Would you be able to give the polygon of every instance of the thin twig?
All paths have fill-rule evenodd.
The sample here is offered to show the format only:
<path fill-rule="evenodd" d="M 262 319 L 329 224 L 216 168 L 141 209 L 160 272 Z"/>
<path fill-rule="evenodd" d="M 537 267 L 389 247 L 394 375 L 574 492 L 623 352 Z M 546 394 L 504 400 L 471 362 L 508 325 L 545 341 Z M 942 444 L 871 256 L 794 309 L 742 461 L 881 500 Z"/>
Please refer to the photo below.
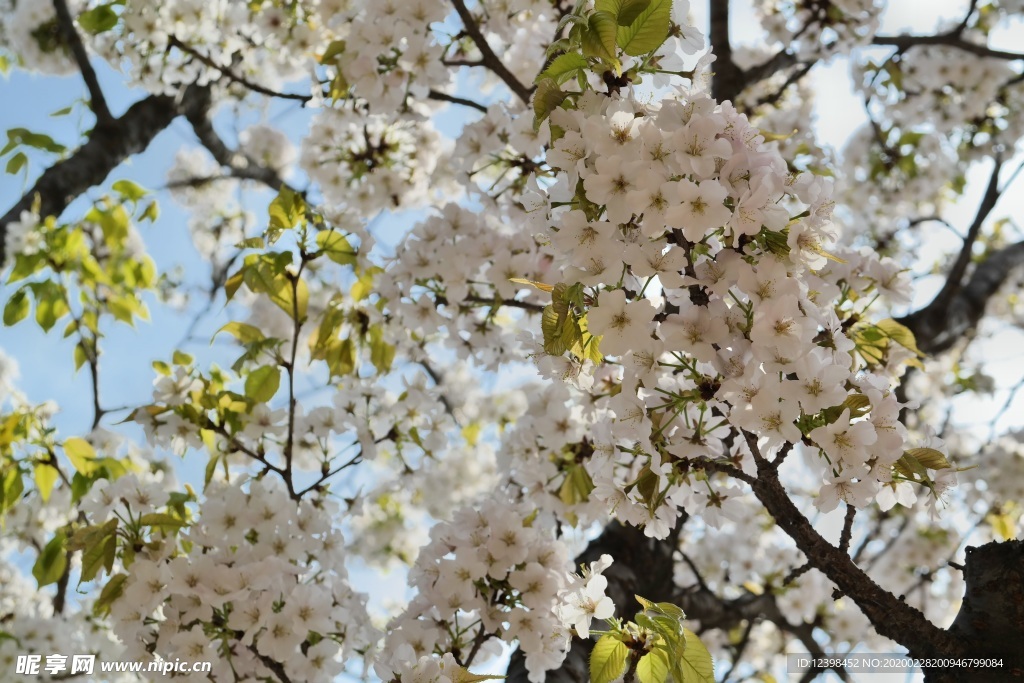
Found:
<path fill-rule="evenodd" d="M 451 95 L 432 89 L 428 93 L 428 99 L 456 104 L 472 108 L 484 113 L 487 113 L 487 107 L 475 101 Z"/>
<path fill-rule="evenodd" d="M 299 101 L 305 104 L 312 100 L 312 96 L 295 93 L 282 93 L 253 82 L 233 72 L 230 68 L 218 64 L 210 58 L 185 43 L 174 36 L 170 36 L 169 44 L 192 56 L 207 66 L 218 71 L 229 80 L 245 87 L 251 91 L 271 97 Z"/>
<path fill-rule="evenodd" d="M 462 0 L 452 0 L 453 5 L 461 20 L 467 33 L 474 43 L 481 54 L 481 63 L 501 79 L 524 104 L 528 104 L 531 96 L 531 90 L 521 83 L 518 79 L 505 65 L 488 44 L 476 21 Z"/>
<path fill-rule="evenodd" d="M 91 102 L 91 107 L 100 125 L 107 125 L 113 120 L 95 72 L 92 66 L 87 52 L 75 25 L 65 0 L 53 0 L 58 22 L 85 83 L 89 93 Z"/>

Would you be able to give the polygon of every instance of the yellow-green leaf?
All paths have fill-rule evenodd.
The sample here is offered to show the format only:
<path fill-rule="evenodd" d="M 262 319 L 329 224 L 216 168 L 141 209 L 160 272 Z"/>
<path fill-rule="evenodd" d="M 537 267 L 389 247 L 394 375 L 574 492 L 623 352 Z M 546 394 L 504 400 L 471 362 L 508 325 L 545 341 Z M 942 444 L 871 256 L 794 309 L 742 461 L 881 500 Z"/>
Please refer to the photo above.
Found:
<path fill-rule="evenodd" d="M 555 286 L 522 278 L 509 278 L 509 281 L 518 284 L 527 285 L 548 293 L 552 292 Z"/>
<path fill-rule="evenodd" d="M 688 629 L 684 629 L 685 641 L 685 648 L 681 660 L 676 663 L 676 674 L 679 678 L 676 683 L 715 683 L 713 659 L 710 653 L 695 633 Z"/>
<path fill-rule="evenodd" d="M 242 344 L 247 344 L 263 340 L 264 336 L 260 329 L 252 325 L 234 321 L 226 324 L 219 329 L 213 336 L 211 343 L 221 332 L 225 332 L 233 336 Z"/>
<path fill-rule="evenodd" d="M 357 253 L 345 236 L 332 230 L 319 232 L 316 237 L 316 242 L 321 251 L 332 261 L 341 265 L 354 265 L 357 260 Z"/>
<path fill-rule="evenodd" d="M 57 469 L 48 463 L 37 463 L 34 467 L 34 478 L 37 489 L 43 501 L 47 502 L 58 478 L 59 473 Z"/>
<path fill-rule="evenodd" d="M 264 365 L 254 369 L 247 377 L 245 383 L 245 396 L 257 402 L 267 402 L 276 394 L 280 383 L 280 370 L 275 366 Z"/>
<path fill-rule="evenodd" d="M 305 214 L 306 206 L 303 197 L 286 186 L 282 186 L 278 195 L 269 206 L 269 226 L 267 232 L 267 239 L 272 245 L 283 230 L 290 229 L 305 223 Z"/>
<path fill-rule="evenodd" d="M 28 316 L 30 305 L 25 289 L 18 289 L 11 297 L 5 305 L 3 313 L 3 321 L 5 326 L 13 326 Z"/>
<path fill-rule="evenodd" d="M 931 448 L 913 448 L 905 451 L 904 454 L 909 455 L 926 467 L 933 470 L 945 469 L 951 467 L 951 465 L 944 455 L 938 450 Z"/>
<path fill-rule="evenodd" d="M 918 348 L 916 344 L 916 340 L 911 330 L 905 326 L 892 319 L 886 319 L 877 323 L 877 327 L 887 335 L 892 340 L 911 351 L 918 357 L 923 357 L 924 355 Z"/>
<path fill-rule="evenodd" d="M 663 650 L 655 649 L 642 656 L 638 662 L 636 672 L 638 680 L 642 683 L 666 683 L 670 670 L 667 653 Z"/>
<path fill-rule="evenodd" d="M 599 639 L 591 653 L 589 665 L 590 675 L 590 683 L 610 683 L 624 673 L 630 649 L 624 643 L 610 634 L 605 634 Z"/>
<path fill-rule="evenodd" d="M 78 437 L 72 437 L 64 441 L 63 447 L 65 454 L 68 458 L 76 470 L 84 476 L 88 476 L 94 473 L 99 466 L 96 460 L 96 452 L 92 445 L 83 439 Z"/>
<path fill-rule="evenodd" d="M 994 533 L 1003 541 L 1012 540 L 1016 538 L 1017 532 L 1015 520 L 1011 515 L 1004 512 L 993 512 L 986 516 L 986 520 L 992 528 Z"/>
<path fill-rule="evenodd" d="M 148 194 L 148 190 L 132 181 L 123 179 L 113 182 L 112 189 L 126 199 L 133 201 L 137 201 Z"/>

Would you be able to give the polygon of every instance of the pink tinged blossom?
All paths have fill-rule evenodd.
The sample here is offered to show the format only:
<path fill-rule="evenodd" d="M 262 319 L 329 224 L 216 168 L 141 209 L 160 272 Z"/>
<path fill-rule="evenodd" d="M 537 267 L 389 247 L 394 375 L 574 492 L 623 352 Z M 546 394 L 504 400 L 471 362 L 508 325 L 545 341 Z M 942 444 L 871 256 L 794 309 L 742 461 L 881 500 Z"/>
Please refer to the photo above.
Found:
<path fill-rule="evenodd" d="M 707 307 L 689 306 L 677 314 L 670 315 L 658 330 L 664 340 L 667 351 L 680 351 L 688 354 L 701 361 L 710 362 L 717 356 L 714 345 L 724 342 L 729 336 L 728 326 L 723 319 L 717 316 Z"/>
<path fill-rule="evenodd" d="M 898 504 L 910 509 L 917 500 L 913 485 L 908 482 L 890 482 L 883 485 L 877 495 L 876 499 L 880 510 L 884 512 L 889 510 Z"/>
<path fill-rule="evenodd" d="M 863 465 L 869 458 L 868 447 L 876 442 L 877 436 L 873 425 L 865 420 L 850 424 L 849 408 L 845 408 L 837 420 L 830 424 L 819 427 L 811 431 L 809 435 L 827 455 L 833 464 L 841 462 L 849 466 Z"/>
<path fill-rule="evenodd" d="M 621 289 L 602 293 L 598 305 L 590 310 L 587 316 L 589 331 L 596 336 L 601 336 L 600 350 L 607 355 L 621 356 L 633 348 L 642 348 L 650 337 L 650 327 L 656 310 L 647 298 L 626 304 L 625 292 Z"/>
<path fill-rule="evenodd" d="M 688 163 L 694 175 L 700 178 L 709 178 L 716 172 L 716 159 L 725 159 L 732 155 L 732 146 L 728 140 L 716 138 L 725 129 L 724 121 L 719 116 L 694 116 L 686 126 L 675 134 L 673 141 L 681 158 Z"/>
<path fill-rule="evenodd" d="M 820 494 L 813 504 L 822 512 L 829 512 L 835 509 L 840 501 L 856 507 L 864 507 L 873 499 L 878 487 L 878 483 L 868 478 L 868 470 L 866 466 L 860 466 L 846 467 L 843 472 L 830 478 L 822 488 Z"/>
<path fill-rule="evenodd" d="M 671 206 L 665 214 L 669 225 L 681 228 L 686 238 L 691 241 L 697 242 L 703 239 L 711 232 L 725 225 L 730 219 L 732 215 L 730 211 L 724 204 L 727 194 L 726 189 L 716 180 L 705 180 L 698 184 L 684 178 L 677 182 L 666 184 L 665 190 Z"/>
<path fill-rule="evenodd" d="M 796 361 L 794 365 L 797 380 L 789 383 L 805 414 L 812 414 L 829 407 L 841 404 L 848 394 L 844 384 L 849 375 L 849 369 L 833 363 L 833 357 L 827 350 L 817 347 Z"/>

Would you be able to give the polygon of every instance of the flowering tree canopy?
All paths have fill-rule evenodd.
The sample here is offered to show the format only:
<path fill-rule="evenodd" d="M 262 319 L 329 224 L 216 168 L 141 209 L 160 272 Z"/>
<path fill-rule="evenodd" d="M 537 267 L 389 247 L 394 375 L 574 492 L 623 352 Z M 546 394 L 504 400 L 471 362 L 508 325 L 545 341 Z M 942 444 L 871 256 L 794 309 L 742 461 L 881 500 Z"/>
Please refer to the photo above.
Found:
<path fill-rule="evenodd" d="M 80 123 L 66 146 L 45 129 L 11 128 L 0 156 L 26 187 L 0 221 L 4 340 L 34 328 L 63 339 L 61 364 L 89 379 L 78 407 L 29 399 L 35 368 L 0 353 L 0 664 L 12 671 L 17 654 L 76 650 L 108 659 L 213 661 L 213 672 L 173 674 L 179 680 L 303 682 L 363 675 L 386 681 L 476 683 L 500 667 L 510 681 L 686 683 L 785 677 L 786 653 L 908 652 L 915 658 L 999 658 L 1003 667 L 984 671 L 925 669 L 930 680 L 1015 680 L 1024 675 L 1024 554 L 1015 537 L 1024 499 L 1024 432 L 1013 431 L 1024 365 L 1003 362 L 1024 310 L 1015 284 L 1024 249 L 1017 225 L 998 210 L 1022 168 L 1018 142 L 1024 134 L 1024 54 L 1002 48 L 1024 18 L 1020 0 L 972 0 L 929 32 L 886 32 L 882 0 L 758 0 L 750 7 L 712 0 L 697 23 L 687 0 L 51 0 L 0 0 L 0 67 L 81 78 L 88 97 L 66 102 Z M 815 75 L 835 60 L 848 61 L 865 122 L 840 152 L 821 142 L 812 119 Z M 165 188 L 147 190 L 125 163 L 180 119 L 195 137 L 168 159 Z M 189 332 L 165 353 L 108 351 L 153 315 Z M 356 572 L 406 569 L 408 595 L 373 596 L 358 587 Z M 152 249 L 154 231 L 185 230 L 195 250 L 176 267 Z M 107 403 L 111 370 L 139 379 L 130 406 Z M 116 70 L 134 103 L 116 112 L 106 82 Z M 83 429 L 69 430 L 57 410 L 90 415 Z M 738 20 L 761 36 L 755 45 L 736 40 Z M 300 127 L 273 123 L 281 110 L 305 117 Z M 831 659 L 804 672 L 850 674 Z M 180 221 L 160 217 L 169 200 Z"/>

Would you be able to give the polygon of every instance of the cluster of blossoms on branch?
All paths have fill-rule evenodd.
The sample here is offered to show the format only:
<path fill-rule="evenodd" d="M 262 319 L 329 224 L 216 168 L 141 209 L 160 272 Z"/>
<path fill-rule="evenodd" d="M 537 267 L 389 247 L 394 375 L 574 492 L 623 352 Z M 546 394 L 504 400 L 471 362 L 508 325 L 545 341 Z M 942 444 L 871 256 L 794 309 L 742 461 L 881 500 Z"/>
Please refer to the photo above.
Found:
<path fill-rule="evenodd" d="M 960 579 L 919 590 L 959 530 L 942 519 L 925 528 L 911 520 L 915 505 L 936 515 L 958 478 L 941 438 L 902 425 L 896 389 L 910 367 L 923 368 L 914 334 L 884 312 L 910 304 L 910 279 L 900 263 L 841 235 L 837 225 L 941 203 L 969 161 L 1019 136 L 1020 81 L 1006 62 L 925 48 L 859 67 L 855 77 L 888 120 L 854 136 L 848 178 L 880 189 L 874 201 L 837 188 L 811 131 L 794 131 L 810 114 L 809 98 L 776 102 L 789 85 L 783 72 L 727 102 L 711 97 L 714 62 L 683 1 L 506 2 L 416 2 L 130 0 L 65 4 L 95 51 L 152 93 L 242 101 L 252 91 L 301 101 L 315 110 L 301 145 L 262 123 L 240 131 L 237 152 L 218 140 L 207 115 L 184 111 L 210 154 L 181 152 L 168 175 L 170 192 L 190 213 L 189 230 L 234 318 L 212 336 L 240 353 L 227 370 L 176 350 L 170 363 L 156 360 L 151 402 L 124 409 L 145 434 L 147 449 L 128 446 L 105 432 L 98 385 L 100 345 L 114 320 L 128 325 L 149 315 L 142 297 L 174 289 L 146 255 L 136 224 L 158 216 L 143 187 L 120 180 L 77 221 L 39 214 L 38 204 L 5 227 L 6 262 L 15 291 L 4 309 L 4 324 L 17 325 L 32 311 L 44 333 L 66 319 L 76 365 L 93 376 L 94 424 L 87 438 L 58 438 L 49 405 L 34 406 L 12 390 L 0 356 L 0 415 L 0 516 L 14 532 L 0 549 L 34 553 L 37 585 L 58 587 L 52 618 L 11 579 L 0 592 L 2 634 L 0 663 L 21 647 L 43 652 L 65 628 L 80 634 L 76 646 L 111 658 L 213 660 L 215 679 L 330 680 L 358 660 L 382 680 L 404 683 L 475 683 L 488 677 L 468 672 L 516 645 L 534 683 L 563 664 L 580 640 L 593 639 L 592 682 L 610 683 L 632 667 L 642 683 L 713 681 L 711 655 L 732 648 L 727 634 L 693 635 L 679 606 L 636 596 L 641 608 L 631 620 L 609 595 L 614 561 L 607 555 L 571 574 L 578 539 L 596 524 L 620 523 L 667 544 L 686 521 L 688 553 L 670 554 L 677 585 L 732 599 L 737 584 L 758 586 L 785 631 L 827 626 L 833 644 L 861 637 L 869 619 L 818 572 L 751 494 L 763 470 L 785 468 L 789 490 L 822 513 L 878 507 L 886 548 L 862 547 L 893 594 L 911 593 L 936 620 L 947 613 Z M 867 0 L 759 3 L 763 26 L 793 60 L 813 60 L 871 42 L 882 5 Z M 0 0 L 0 45 L 48 74 L 74 66 L 61 40 L 58 12 L 47 3 Z M 373 619 L 346 566 L 357 556 L 376 568 L 406 562 L 413 598 L 385 620 Z M 990 510 L 990 526 L 1009 530 L 1020 492 L 1010 477 L 985 485 L 969 477 L 968 501 Z M 202 494 L 178 480 L 150 449 L 183 457 L 207 453 Z M 397 240 L 376 240 L 372 224 L 388 211 L 426 208 L 430 212 Z M 450 145 L 433 115 L 445 99 L 480 113 Z M 251 181 L 275 185 L 266 229 L 234 194 Z M 979 456 L 988 469 L 1023 467 L 1018 437 L 1001 440 Z M 776 648 L 766 627 L 751 620 L 747 636 L 763 646 L 753 665 L 767 671 Z M 77 579 L 99 593 L 62 615 L 67 592 Z M 57 155 L 65 148 L 24 129 L 9 139 Z M 753 48 L 729 63 L 753 70 L 768 54 Z M 466 82 L 486 93 L 484 103 L 449 94 Z M 479 82 L 462 70 L 481 66 L 498 75 Z M 510 380 L 531 361 L 541 379 Z M 729 540 L 754 528 L 764 530 L 747 545 Z M 274 92 L 309 77 L 305 92 Z M 498 101 L 501 80 L 519 101 Z"/>

